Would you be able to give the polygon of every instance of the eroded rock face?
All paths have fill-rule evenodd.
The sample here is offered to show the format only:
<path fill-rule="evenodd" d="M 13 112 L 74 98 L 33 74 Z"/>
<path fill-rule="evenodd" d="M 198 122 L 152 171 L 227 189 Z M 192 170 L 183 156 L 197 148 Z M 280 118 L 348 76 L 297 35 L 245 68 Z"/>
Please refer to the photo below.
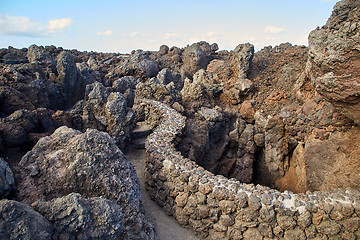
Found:
<path fill-rule="evenodd" d="M 211 45 L 206 42 L 198 42 L 200 43 L 195 43 L 190 46 L 186 47 L 183 52 L 182 57 L 183 63 L 183 67 L 182 67 L 185 72 L 191 76 L 195 74 L 199 69 L 205 69 L 208 64 L 212 59 L 212 54 L 214 54 L 214 52 L 218 50 L 217 45 L 212 47 L 211 46 Z"/>
<path fill-rule="evenodd" d="M 38 201 L 32 204 L 33 207 L 54 225 L 54 234 L 53 238 L 58 239 L 104 239 L 109 240 L 121 238 L 124 228 L 122 221 L 122 208 L 118 205 L 111 201 L 100 197 L 95 197 L 87 199 L 76 193 L 72 193 L 68 195 L 60 198 L 53 199 L 50 201 Z"/>
<path fill-rule="evenodd" d="M 37 62 L 47 65 L 52 65 L 56 64 L 56 62 L 54 58 L 48 53 L 36 45 L 32 45 L 28 48 L 27 57 L 30 63 L 39 63 Z"/>
<path fill-rule="evenodd" d="M 23 203 L 18 202 L 11 200 L 0 200 L 0 238 L 3 239 L 16 240 L 14 239 L 43 240 L 51 240 L 53 235 L 53 227 L 49 221 L 29 206 Z"/>
<path fill-rule="evenodd" d="M 141 201 L 140 192 L 140 185 L 134 168 L 117 146 L 112 138 L 106 133 L 91 128 L 84 133 L 65 127 L 60 127 L 51 136 L 45 137 L 40 139 L 33 149 L 26 154 L 19 163 L 17 168 L 16 179 L 18 183 L 16 194 L 17 199 L 26 203 L 32 203 L 38 200 L 44 200 L 48 201 L 54 198 L 61 197 L 73 192 L 77 192 L 86 197 L 97 197 L 101 196 L 110 200 L 120 205 L 123 213 L 123 222 L 125 229 L 122 236 L 123 238 L 146 239 L 150 239 L 154 237 L 154 233 L 153 226 L 145 215 Z"/>
<path fill-rule="evenodd" d="M 70 106 L 78 101 L 84 97 L 85 87 L 91 80 L 85 79 L 79 71 L 73 58 L 70 53 L 64 51 L 58 55 L 57 60 L 57 71 L 59 75 L 57 81 L 57 82 L 61 87 L 63 91 L 66 95 L 66 106 Z"/>
<path fill-rule="evenodd" d="M 150 53 L 145 51 L 139 50 L 135 50 L 132 55 L 107 75 L 108 78 L 113 79 L 125 76 L 135 76 L 147 78 L 155 77 L 159 71 L 158 64 L 153 60 L 149 57 Z"/>
<path fill-rule="evenodd" d="M 135 127 L 135 114 L 133 110 L 127 106 L 127 102 L 124 97 L 120 92 L 116 92 L 110 93 L 108 89 L 104 87 L 101 83 L 97 82 L 87 85 L 85 102 L 82 103 L 83 109 L 83 115 L 84 123 L 86 128 L 95 128 L 104 131 L 106 131 L 110 134 L 121 149 L 125 148 L 128 139 L 130 135 L 130 131 Z"/>
<path fill-rule="evenodd" d="M 0 159 L 0 199 L 7 197 L 11 192 L 15 190 L 15 182 L 13 173 L 8 164 L 1 158 Z"/>
<path fill-rule="evenodd" d="M 360 38 L 359 31 L 360 2 L 355 0 L 345 0 L 339 2 L 335 5 L 334 10 L 326 25 L 311 32 L 309 36 L 309 57 L 306 70 L 318 92 L 328 100 L 343 114 L 351 119 L 358 124 L 360 123 L 360 55 L 359 44 Z"/>

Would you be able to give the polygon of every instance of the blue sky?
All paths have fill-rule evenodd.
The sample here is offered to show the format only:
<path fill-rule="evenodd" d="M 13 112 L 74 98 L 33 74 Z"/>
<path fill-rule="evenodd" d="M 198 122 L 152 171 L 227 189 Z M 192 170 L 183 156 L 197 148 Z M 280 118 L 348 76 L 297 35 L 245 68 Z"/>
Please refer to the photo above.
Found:
<path fill-rule="evenodd" d="M 116 0 L 66 0 L 60 1 L 46 0 L 0 0 L 0 48 L 11 46 L 18 48 L 27 47 L 32 44 L 61 46 L 67 49 L 74 49 L 90 51 L 117 52 L 128 53 L 133 49 L 156 50 L 162 45 L 183 47 L 189 44 L 203 40 L 213 43 L 218 43 L 220 49 L 232 50 L 240 43 L 250 42 L 255 45 L 256 51 L 267 45 L 275 46 L 283 42 L 307 45 L 307 37 L 310 31 L 325 24 L 336 1 L 332 0 L 188 0 L 175 1 L 171 0 L 134 0 L 128 1 Z"/>

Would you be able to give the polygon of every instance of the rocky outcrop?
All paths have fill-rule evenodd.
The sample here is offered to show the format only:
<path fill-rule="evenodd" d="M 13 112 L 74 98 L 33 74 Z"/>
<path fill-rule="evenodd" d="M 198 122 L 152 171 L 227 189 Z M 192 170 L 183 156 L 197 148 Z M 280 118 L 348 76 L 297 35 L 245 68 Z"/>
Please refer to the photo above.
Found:
<path fill-rule="evenodd" d="M 113 91 L 121 92 L 126 100 L 127 104 L 128 107 L 132 107 L 134 103 L 135 97 L 135 93 L 136 85 L 138 84 L 138 80 L 131 76 L 126 76 L 114 81 L 112 87 Z"/>
<path fill-rule="evenodd" d="M 2 199 L 6 197 L 15 190 L 15 182 L 13 173 L 8 164 L 1 158 L 0 159 L 0 199 Z"/>
<path fill-rule="evenodd" d="M 112 71 L 111 72 L 107 74 L 106 78 L 110 79 L 114 79 L 125 76 L 135 76 L 139 77 L 148 78 L 155 77 L 158 73 L 159 71 L 157 63 L 149 57 L 150 53 L 141 50 L 137 50 L 130 54 L 132 55 Z"/>
<path fill-rule="evenodd" d="M 116 203 L 121 207 L 123 214 L 122 220 L 125 228 L 121 238 L 128 239 L 154 239 L 154 233 L 153 227 L 145 214 L 141 201 L 139 182 L 134 168 L 117 146 L 114 141 L 107 133 L 100 132 L 91 128 L 84 133 L 65 127 L 60 127 L 50 136 L 41 138 L 32 150 L 27 153 L 18 164 L 15 176 L 18 183 L 16 194 L 17 199 L 25 203 L 32 203 L 38 200 L 43 200 L 48 201 L 54 198 L 62 197 L 72 192 L 76 192 L 87 198 L 96 197 L 103 197 Z"/>
<path fill-rule="evenodd" d="M 353 0 L 344 0 L 339 2 L 335 5 L 334 10 L 326 25 L 311 32 L 309 36 L 309 56 L 306 71 L 317 91 L 329 101 L 343 114 L 351 119 L 358 124 L 360 124 L 360 73 L 359 27 L 360 5 L 359 1 Z"/>
<path fill-rule="evenodd" d="M 150 80 L 144 83 L 140 83 L 136 86 L 135 95 L 135 100 L 140 99 L 145 97 L 151 99 L 152 99 L 166 103 L 170 105 L 181 102 L 181 96 L 179 92 L 175 86 L 174 82 L 170 82 L 166 85 L 160 82 L 160 80 L 156 78 L 151 78 Z"/>
<path fill-rule="evenodd" d="M 36 45 L 31 45 L 28 49 L 27 53 L 27 57 L 30 63 L 38 63 L 48 65 L 56 65 L 56 62 L 54 58 L 48 53 Z"/>
<path fill-rule="evenodd" d="M 218 48 L 217 44 L 210 45 L 209 43 L 205 42 L 198 42 L 200 43 L 195 43 L 185 48 L 182 54 L 182 58 L 183 64 L 182 69 L 187 75 L 187 77 L 191 77 L 200 69 L 206 69 L 208 63 L 212 60 L 213 56 L 212 56 L 218 49 Z"/>
<path fill-rule="evenodd" d="M 34 208 L 53 224 L 54 228 L 54 232 L 53 239 L 96 239 L 113 240 L 121 238 L 124 228 L 122 220 L 122 208 L 118 205 L 111 201 L 100 197 L 95 197 L 87 199 L 76 193 L 72 193 L 68 195 L 60 198 L 51 199 L 53 200 L 47 202 L 43 201 L 38 201 L 32 204 Z"/>
<path fill-rule="evenodd" d="M 26 96 L 15 89 L 5 86 L 0 86 L 0 112 L 4 113 L 9 115 L 15 111 L 21 109 L 27 109 L 32 110 L 36 107 L 30 102 Z"/>
<path fill-rule="evenodd" d="M 324 191 L 334 189 L 339 187 L 346 188 L 350 187 L 356 189 L 360 184 L 360 177 L 358 174 L 360 170 L 359 156 L 360 148 L 356 143 L 360 140 L 360 129 L 357 128 L 353 128 L 349 131 L 345 132 L 336 132 L 332 134 L 326 139 L 323 134 L 326 132 L 319 130 L 321 129 L 314 130 L 305 143 L 306 144 L 299 144 L 295 150 L 293 155 L 295 178 L 293 182 L 302 184 L 302 189 L 309 189 L 310 191 L 319 190 Z"/>
<path fill-rule="evenodd" d="M 317 192 L 306 194 L 294 194 L 288 191 L 281 192 L 259 185 L 245 184 L 233 179 L 228 179 L 222 176 L 212 174 L 177 152 L 173 144 L 177 135 L 181 133 L 185 125 L 185 118 L 172 109 L 158 102 L 147 100 L 141 101 L 151 107 L 160 117 L 159 125 L 147 139 L 146 144 L 147 157 L 146 174 L 147 188 L 150 196 L 169 213 L 173 215 L 180 224 L 194 230 L 199 237 L 210 239 L 218 238 L 225 239 L 277 238 L 294 239 L 317 238 L 350 238 L 355 239 L 359 236 L 360 208 L 359 202 L 360 192 L 354 189 L 340 190 L 329 192 Z"/>
<path fill-rule="evenodd" d="M 131 132 L 135 125 L 135 115 L 133 110 L 127 106 L 127 103 L 123 95 L 119 92 L 114 92 L 110 93 L 108 89 L 104 87 L 101 83 L 97 82 L 91 84 L 86 87 L 86 96 L 85 101 L 81 104 L 83 108 L 82 112 L 85 128 L 93 128 L 108 132 L 114 139 L 116 143 L 121 149 L 125 148 Z"/>
<path fill-rule="evenodd" d="M 57 71 L 59 75 L 57 81 L 63 91 L 66 95 L 66 99 L 65 103 L 67 107 L 68 107 L 75 103 L 84 97 L 85 90 L 85 86 L 89 83 L 80 73 L 77 68 L 76 64 L 73 58 L 70 53 L 64 51 L 58 55 L 57 60 Z"/>
<path fill-rule="evenodd" d="M 0 200 L 0 238 L 3 239 L 15 240 L 19 239 L 38 240 L 51 240 L 53 235 L 53 227 L 49 221 L 29 206 L 23 203 L 18 202 L 11 200 Z"/>

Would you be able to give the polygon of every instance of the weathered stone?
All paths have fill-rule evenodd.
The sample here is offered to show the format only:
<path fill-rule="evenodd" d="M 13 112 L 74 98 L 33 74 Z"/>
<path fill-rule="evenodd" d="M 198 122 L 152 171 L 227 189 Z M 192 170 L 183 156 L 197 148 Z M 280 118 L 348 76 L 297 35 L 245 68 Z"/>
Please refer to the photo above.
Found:
<path fill-rule="evenodd" d="M 212 55 L 214 51 L 213 50 L 209 44 L 205 42 L 198 42 L 200 43 L 195 43 L 185 48 L 182 57 L 183 63 L 183 70 L 191 76 L 195 74 L 199 69 L 205 69 L 211 59 L 211 55 Z"/>
<path fill-rule="evenodd" d="M 237 194 L 235 198 L 235 204 L 240 208 L 244 208 L 248 206 L 248 195 L 246 193 L 242 192 L 241 192 Z"/>
<path fill-rule="evenodd" d="M 187 203 L 188 198 L 188 194 L 187 192 L 183 192 L 179 194 L 175 199 L 175 203 L 180 207 L 184 207 Z"/>
<path fill-rule="evenodd" d="M 0 119 L 0 136 L 3 140 L 4 145 L 10 147 L 12 147 L 23 144 L 26 140 L 27 138 L 27 134 L 24 128 L 17 123 L 13 121 L 10 121 L 6 119 Z"/>
<path fill-rule="evenodd" d="M 277 221 L 280 227 L 285 230 L 289 230 L 294 229 L 294 228 L 296 225 L 296 221 L 290 216 L 285 215 L 283 216 L 277 216 Z"/>
<path fill-rule="evenodd" d="M 51 57 L 48 53 L 43 50 L 45 49 L 39 49 L 41 48 L 36 45 L 32 45 L 28 48 L 27 57 L 30 63 L 37 63 L 37 62 L 48 65 L 55 64 L 57 64 L 56 63 L 55 59 Z"/>
<path fill-rule="evenodd" d="M 359 37 L 358 18 L 360 5 L 358 1 L 350 0 L 346 0 L 340 2 L 335 5 L 334 10 L 326 25 L 321 28 L 316 29 L 311 32 L 309 36 L 309 58 L 307 64 L 306 72 L 310 77 L 312 82 L 315 86 L 317 91 L 328 100 L 342 113 L 358 124 L 360 123 L 360 110 L 359 112 L 360 100 L 359 95 L 360 91 L 359 70 L 359 63 L 358 45 Z"/>
<path fill-rule="evenodd" d="M 258 211 L 261 207 L 262 206 L 261 201 L 259 198 L 253 195 L 250 195 L 248 200 L 248 204 L 250 208 L 254 211 Z"/>
<path fill-rule="evenodd" d="M 276 221 L 276 217 L 275 212 L 272 207 L 264 207 L 262 208 L 261 208 L 259 212 L 260 218 L 263 222 L 268 223 L 274 223 Z"/>
<path fill-rule="evenodd" d="M 0 200 L 0 238 L 3 239 L 16 240 L 14 239 L 43 240 L 51 240 L 53 235 L 53 227 L 50 222 L 29 206 L 25 204 L 11 200 L 7 200 L 3 199 L 5 200 Z"/>
<path fill-rule="evenodd" d="M 262 240 L 261 234 L 260 233 L 258 229 L 256 228 L 250 228 L 244 232 L 243 235 L 244 239 L 261 240 Z"/>
<path fill-rule="evenodd" d="M 60 197 L 72 192 L 77 192 L 86 197 L 90 197 L 101 196 L 117 203 L 122 207 L 123 215 L 123 223 L 125 227 L 122 237 L 133 236 L 137 236 L 144 239 L 151 239 L 154 234 L 152 225 L 145 214 L 140 197 L 140 188 L 137 176 L 134 168 L 117 146 L 114 141 L 107 133 L 100 132 L 91 128 L 84 133 L 65 127 L 60 127 L 50 136 L 40 139 L 33 149 L 24 156 L 18 165 L 16 177 L 18 184 L 16 194 L 17 199 L 27 203 L 31 203 L 41 199 L 49 200 L 53 198 Z"/>
<path fill-rule="evenodd" d="M 234 225 L 235 221 L 234 217 L 232 215 L 224 214 L 220 216 L 220 218 L 219 223 L 225 226 L 230 226 Z"/>
<path fill-rule="evenodd" d="M 292 230 L 286 230 L 284 235 L 284 239 L 293 240 L 293 239 L 300 240 L 305 240 L 306 238 L 306 236 L 303 230 L 299 228 L 296 228 Z"/>
<path fill-rule="evenodd" d="M 311 213 L 307 211 L 303 212 L 305 213 L 301 213 L 297 220 L 297 223 L 302 229 L 306 229 L 311 224 L 312 218 Z"/>
<path fill-rule="evenodd" d="M 324 234 L 328 235 L 333 236 L 337 234 L 338 234 L 341 229 L 341 225 L 331 220 L 326 220 L 324 221 L 323 221 L 317 226 L 316 227 L 318 231 Z"/>
<path fill-rule="evenodd" d="M 255 111 L 253 107 L 251 102 L 249 100 L 245 100 L 241 105 L 240 112 L 241 116 L 249 123 L 254 123 L 255 119 L 254 117 Z"/>
<path fill-rule="evenodd" d="M 233 201 L 232 201 L 223 200 L 219 202 L 219 206 L 223 213 L 224 214 L 229 214 L 235 211 L 236 207 Z"/>
<path fill-rule="evenodd" d="M 8 164 L 1 158 L 0 159 L 0 199 L 7 197 L 7 196 L 15 190 L 15 182 L 13 173 Z"/>
<path fill-rule="evenodd" d="M 81 75 L 77 68 L 75 61 L 70 53 L 64 51 L 58 55 L 57 60 L 57 71 L 59 75 L 57 83 L 60 85 L 66 95 L 66 100 L 65 102 L 67 107 L 72 105 L 82 98 L 84 97 L 85 87 L 88 82 Z"/>
<path fill-rule="evenodd" d="M 226 232 L 228 228 L 228 227 L 219 222 L 217 224 L 216 222 L 213 226 L 213 228 L 215 231 L 222 232 Z"/>
<path fill-rule="evenodd" d="M 38 201 L 32 204 L 33 207 L 50 221 L 54 226 L 54 237 L 61 239 L 67 238 L 84 239 L 119 239 L 121 236 L 124 229 L 122 221 L 122 210 L 120 206 L 108 200 L 101 198 L 92 198 L 86 199 L 77 193 L 72 193 L 61 198 L 55 198 L 48 202 Z"/>

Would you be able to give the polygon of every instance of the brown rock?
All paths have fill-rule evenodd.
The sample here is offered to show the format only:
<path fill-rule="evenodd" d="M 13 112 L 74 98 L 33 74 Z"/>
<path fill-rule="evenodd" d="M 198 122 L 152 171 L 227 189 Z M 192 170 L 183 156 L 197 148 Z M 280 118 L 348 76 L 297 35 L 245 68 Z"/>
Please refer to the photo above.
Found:
<path fill-rule="evenodd" d="M 254 117 L 255 111 L 252 105 L 251 101 L 247 100 L 245 100 L 241 105 L 240 112 L 241 116 L 249 123 L 253 123 L 255 122 L 255 118 Z"/>
<path fill-rule="evenodd" d="M 334 221 L 330 220 L 326 220 L 324 221 L 323 221 L 317 226 L 316 227 L 319 232 L 328 235 L 333 236 L 339 233 L 341 229 L 341 225 L 340 225 Z"/>
<path fill-rule="evenodd" d="M 309 76 L 316 87 L 317 91 L 328 100 L 342 113 L 358 124 L 360 123 L 360 71 L 360 57 L 357 49 L 360 38 L 359 33 L 358 20 L 360 5 L 359 1 L 353 0 L 344 0 L 336 4 L 333 12 L 326 25 L 311 32 L 309 36 L 309 57 L 306 71 Z"/>

